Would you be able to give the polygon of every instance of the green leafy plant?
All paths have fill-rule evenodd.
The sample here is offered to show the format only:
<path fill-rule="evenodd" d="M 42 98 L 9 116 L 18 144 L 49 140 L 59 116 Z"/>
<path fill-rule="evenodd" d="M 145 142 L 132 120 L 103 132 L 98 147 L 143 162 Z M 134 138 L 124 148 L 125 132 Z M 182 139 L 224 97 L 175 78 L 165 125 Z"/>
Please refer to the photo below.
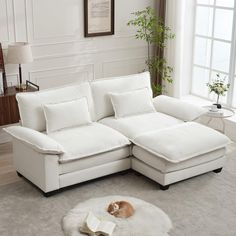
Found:
<path fill-rule="evenodd" d="M 221 96 L 225 96 L 230 86 L 230 84 L 225 82 L 226 77 L 222 78 L 220 74 L 218 74 L 220 73 L 216 74 L 216 78 L 211 82 L 213 83 L 207 83 L 207 88 L 208 86 L 210 94 L 212 92 L 214 92 L 217 96 L 217 100 L 216 104 L 219 104 L 219 97 Z"/>
<path fill-rule="evenodd" d="M 152 79 L 152 85 L 155 95 L 161 94 L 163 91 L 163 87 L 161 84 L 155 83 L 155 79 L 156 75 L 159 75 L 161 79 L 169 83 L 173 82 L 172 76 L 173 68 L 168 65 L 166 60 L 163 56 L 163 51 L 166 46 L 166 40 L 173 39 L 175 35 L 171 31 L 171 29 L 164 24 L 163 20 L 157 17 L 155 10 L 150 7 L 148 7 L 141 11 L 137 11 L 130 14 L 134 15 L 134 19 L 130 20 L 127 24 L 129 26 L 133 26 L 137 29 L 135 37 L 138 39 L 143 40 L 147 42 L 148 50 L 148 57 L 146 61 L 147 69 L 150 71 Z M 157 54 L 152 52 L 154 51 L 159 51 L 162 52 Z"/>

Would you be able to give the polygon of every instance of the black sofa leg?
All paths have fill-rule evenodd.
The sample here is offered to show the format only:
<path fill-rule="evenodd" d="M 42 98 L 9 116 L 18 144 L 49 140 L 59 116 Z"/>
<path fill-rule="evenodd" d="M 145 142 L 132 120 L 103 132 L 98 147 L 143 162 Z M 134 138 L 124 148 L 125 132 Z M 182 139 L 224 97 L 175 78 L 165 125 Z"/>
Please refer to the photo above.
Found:
<path fill-rule="evenodd" d="M 215 170 L 212 171 L 215 173 L 220 173 L 221 172 L 223 168 L 219 168 Z"/>
<path fill-rule="evenodd" d="M 130 173 L 130 169 L 126 170 L 123 171 L 119 172 L 118 171 L 119 175 L 125 175 L 129 173 Z"/>
<path fill-rule="evenodd" d="M 19 177 L 24 177 L 18 172 L 16 172 Z"/>
<path fill-rule="evenodd" d="M 160 185 L 160 189 L 164 191 L 169 189 L 169 186 L 171 185 L 164 185 L 166 186 Z"/>
<path fill-rule="evenodd" d="M 50 197 L 60 192 L 60 189 L 57 190 L 56 190 L 49 192 L 43 192 L 44 197 Z"/>
<path fill-rule="evenodd" d="M 137 176 L 142 176 L 142 174 L 136 171 L 134 171 L 134 174 Z"/>

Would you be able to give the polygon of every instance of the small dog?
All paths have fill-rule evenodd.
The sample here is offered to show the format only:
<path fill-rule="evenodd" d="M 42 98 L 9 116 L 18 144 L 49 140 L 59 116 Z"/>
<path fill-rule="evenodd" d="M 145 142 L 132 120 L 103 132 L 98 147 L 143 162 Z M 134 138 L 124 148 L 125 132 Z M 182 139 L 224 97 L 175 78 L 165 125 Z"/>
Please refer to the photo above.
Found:
<path fill-rule="evenodd" d="M 129 202 L 123 201 L 117 201 L 109 204 L 108 209 L 107 208 L 108 213 L 116 217 L 121 218 L 127 218 L 133 215 L 135 211 L 133 207 Z"/>

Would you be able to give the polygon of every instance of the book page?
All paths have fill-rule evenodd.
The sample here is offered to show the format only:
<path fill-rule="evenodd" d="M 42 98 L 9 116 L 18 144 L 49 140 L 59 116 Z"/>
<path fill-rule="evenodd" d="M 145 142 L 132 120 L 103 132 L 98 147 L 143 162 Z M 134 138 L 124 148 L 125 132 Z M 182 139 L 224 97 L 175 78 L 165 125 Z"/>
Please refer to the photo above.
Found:
<path fill-rule="evenodd" d="M 98 227 L 97 230 L 97 232 L 100 232 L 104 234 L 105 235 L 112 235 L 113 232 L 116 225 L 112 222 L 108 221 L 101 221 L 101 222 Z"/>
<path fill-rule="evenodd" d="M 96 232 L 98 227 L 101 222 L 92 212 L 89 212 L 87 217 L 86 220 L 86 225 L 90 231 L 91 230 L 92 232 Z"/>
<path fill-rule="evenodd" d="M 79 228 L 79 230 L 81 233 L 88 234 L 91 236 L 93 235 L 96 236 L 96 233 L 95 233 L 88 229 L 87 225 L 83 225 L 83 226 Z"/>

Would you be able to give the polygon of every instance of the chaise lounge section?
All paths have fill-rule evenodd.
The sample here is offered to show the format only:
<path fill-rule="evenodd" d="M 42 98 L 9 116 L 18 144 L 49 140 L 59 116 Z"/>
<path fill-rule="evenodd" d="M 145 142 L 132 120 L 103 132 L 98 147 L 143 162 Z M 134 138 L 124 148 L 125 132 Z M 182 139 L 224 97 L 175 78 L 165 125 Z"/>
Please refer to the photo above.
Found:
<path fill-rule="evenodd" d="M 46 196 L 56 190 L 75 184 L 132 168 L 136 171 L 152 179 L 160 184 L 162 189 L 167 189 L 170 184 L 211 171 L 219 170 L 224 166 L 226 146 L 231 142 L 225 135 L 192 121 L 196 119 L 204 113 L 204 109 L 181 102 L 177 99 L 167 97 L 162 95 L 152 99 L 152 93 L 149 72 L 138 74 L 83 83 L 55 89 L 31 93 L 21 93 L 17 95 L 22 127 L 10 127 L 5 129 L 13 138 L 13 157 L 15 166 L 18 173 L 28 179 L 42 190 Z"/>

